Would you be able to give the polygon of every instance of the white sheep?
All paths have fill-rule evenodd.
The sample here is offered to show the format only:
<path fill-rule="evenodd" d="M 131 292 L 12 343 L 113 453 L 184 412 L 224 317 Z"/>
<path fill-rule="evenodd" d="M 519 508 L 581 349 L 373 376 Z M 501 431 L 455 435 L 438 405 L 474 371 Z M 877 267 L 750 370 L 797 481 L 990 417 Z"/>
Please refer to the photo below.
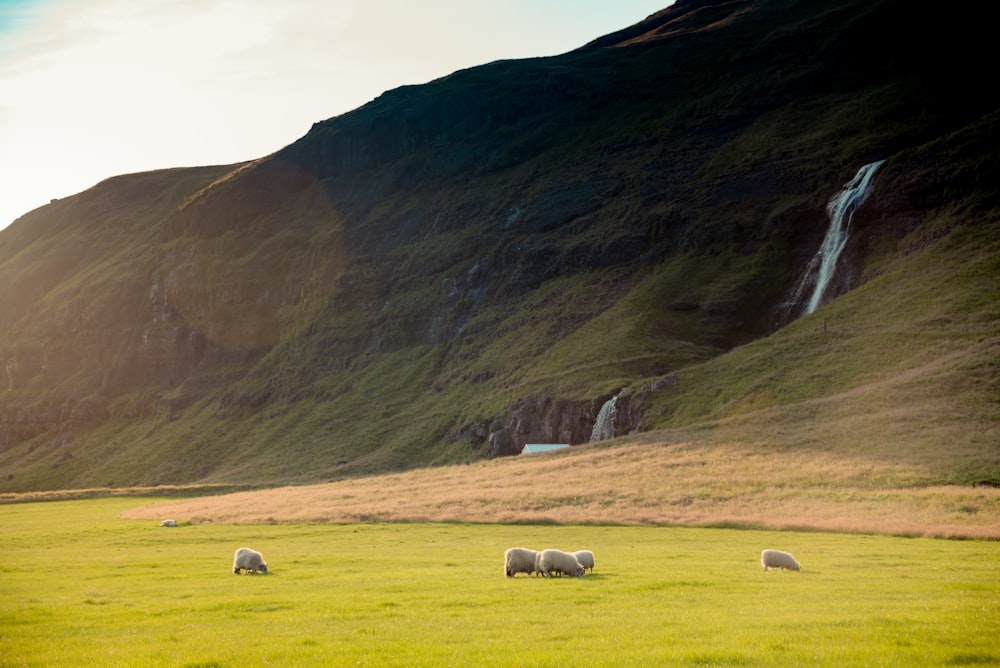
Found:
<path fill-rule="evenodd" d="M 592 573 L 595 566 L 595 558 L 593 552 L 588 550 L 580 550 L 572 553 L 583 567 L 590 570 Z"/>
<path fill-rule="evenodd" d="M 778 568 L 796 571 L 800 571 L 800 565 L 792 555 L 786 552 L 770 549 L 766 549 L 761 552 L 761 564 L 765 572 L 770 568 Z"/>
<path fill-rule="evenodd" d="M 163 527 L 177 527 L 178 525 L 176 520 L 171 519 L 167 519 L 167 520 L 162 521 L 160 526 Z"/>
<path fill-rule="evenodd" d="M 553 572 L 572 576 L 579 577 L 584 575 L 585 569 L 580 563 L 574 555 L 557 549 L 545 549 L 538 553 L 535 564 L 535 570 L 541 573 L 546 577 L 551 577 Z"/>
<path fill-rule="evenodd" d="M 241 571 L 268 573 L 268 569 L 267 565 L 263 560 L 262 554 L 248 547 L 241 547 L 234 553 L 233 570 L 234 574 L 241 574 Z"/>
<path fill-rule="evenodd" d="M 526 573 L 530 575 L 535 574 L 535 564 L 537 551 L 526 548 L 513 547 L 506 550 L 504 554 L 504 574 L 508 577 L 512 577 L 519 573 Z"/>

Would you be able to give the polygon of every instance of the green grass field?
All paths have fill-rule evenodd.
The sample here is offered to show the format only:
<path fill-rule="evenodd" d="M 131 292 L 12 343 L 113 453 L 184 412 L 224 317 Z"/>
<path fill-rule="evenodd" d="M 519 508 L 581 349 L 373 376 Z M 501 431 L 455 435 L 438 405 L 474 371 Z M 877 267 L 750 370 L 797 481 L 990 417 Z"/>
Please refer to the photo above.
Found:
<path fill-rule="evenodd" d="M 1000 542 L 724 529 L 597 526 L 437 524 L 196 524 L 164 529 L 155 522 L 120 519 L 120 512 L 154 499 L 110 498 L 0 505 L 0 664 L 7 666 L 520 665 L 524 666 L 609 665 L 979 665 L 1000 663 Z M 594 550 L 597 570 L 583 578 L 503 577 L 502 554 L 510 546 Z M 271 575 L 233 576 L 231 553 L 244 544 L 262 551 L 271 568 Z M 767 547 L 789 550 L 802 562 L 802 572 L 761 571 L 758 551 Z"/>

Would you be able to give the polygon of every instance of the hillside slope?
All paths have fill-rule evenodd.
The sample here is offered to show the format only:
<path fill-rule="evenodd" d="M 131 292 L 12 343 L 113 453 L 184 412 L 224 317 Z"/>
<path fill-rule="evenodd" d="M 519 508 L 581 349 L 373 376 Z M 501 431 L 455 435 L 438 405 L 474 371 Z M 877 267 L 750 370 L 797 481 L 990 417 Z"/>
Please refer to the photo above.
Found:
<path fill-rule="evenodd" d="M 818 435 L 879 399 L 871 422 L 901 425 L 899 435 L 878 442 L 891 459 L 911 418 L 923 446 L 948 438 L 956 465 L 942 479 L 996 482 L 998 285 L 997 126 L 1000 91 L 956 75 L 990 58 L 982 7 L 965 8 L 961 14 L 901 1 L 683 0 L 645 21 L 558 57 L 490 63 L 423 85 L 395 89 L 353 112 L 321 122 L 291 146 L 249 163 L 121 176 L 33 212 L 0 233 L 0 491 L 212 481 L 253 485 L 311 481 L 514 454 L 526 442 L 586 442 L 605 401 L 619 395 L 613 433 L 684 427 L 793 406 L 811 406 Z M 826 203 L 863 164 L 884 159 L 867 202 L 856 212 L 829 303 L 805 319 L 795 291 L 828 226 Z M 958 49 L 928 49 L 928 43 L 957 43 Z"/>

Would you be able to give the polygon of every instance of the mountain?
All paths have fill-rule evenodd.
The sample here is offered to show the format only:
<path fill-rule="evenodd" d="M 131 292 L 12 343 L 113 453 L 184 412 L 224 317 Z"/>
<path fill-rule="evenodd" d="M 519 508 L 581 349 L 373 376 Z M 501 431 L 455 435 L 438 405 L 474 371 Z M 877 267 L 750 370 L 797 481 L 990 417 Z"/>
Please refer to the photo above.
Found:
<path fill-rule="evenodd" d="M 696 429 L 721 420 L 826 401 L 845 410 L 815 411 L 817 433 L 871 408 L 856 396 L 880 399 L 879 443 L 921 454 L 947 440 L 950 466 L 934 475 L 960 483 L 1000 482 L 1000 441 L 998 151 L 1000 91 L 976 74 L 992 57 L 985 6 L 948 7 L 897 0 L 679 0 L 667 9 L 561 56 L 489 63 L 423 85 L 398 88 L 349 113 L 317 123 L 299 141 L 250 163 L 123 175 L 31 212 L 0 233 L 0 492 L 100 486 L 206 483 L 258 485 L 313 481 L 516 454 L 525 442 L 587 443 L 603 406 L 614 407 L 611 436 L 668 427 Z M 821 309 L 806 315 L 801 285 L 830 225 L 826 204 L 865 164 L 883 160 L 866 199 L 849 221 L 847 241 Z"/>

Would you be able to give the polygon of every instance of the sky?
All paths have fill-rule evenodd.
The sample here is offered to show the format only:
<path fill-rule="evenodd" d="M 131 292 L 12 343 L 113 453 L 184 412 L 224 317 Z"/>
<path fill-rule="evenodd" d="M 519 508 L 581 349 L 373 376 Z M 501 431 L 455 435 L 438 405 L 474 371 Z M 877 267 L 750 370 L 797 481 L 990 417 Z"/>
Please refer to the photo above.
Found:
<path fill-rule="evenodd" d="M 497 60 L 556 55 L 633 24 L 672 3 L 667 0 L 0 0 L 0 230 L 35 207 L 82 191 L 111 176 L 164 168 L 230 164 L 267 155 L 301 138 L 314 123 L 347 112 L 398 86 L 424 83 L 462 69 Z"/>

